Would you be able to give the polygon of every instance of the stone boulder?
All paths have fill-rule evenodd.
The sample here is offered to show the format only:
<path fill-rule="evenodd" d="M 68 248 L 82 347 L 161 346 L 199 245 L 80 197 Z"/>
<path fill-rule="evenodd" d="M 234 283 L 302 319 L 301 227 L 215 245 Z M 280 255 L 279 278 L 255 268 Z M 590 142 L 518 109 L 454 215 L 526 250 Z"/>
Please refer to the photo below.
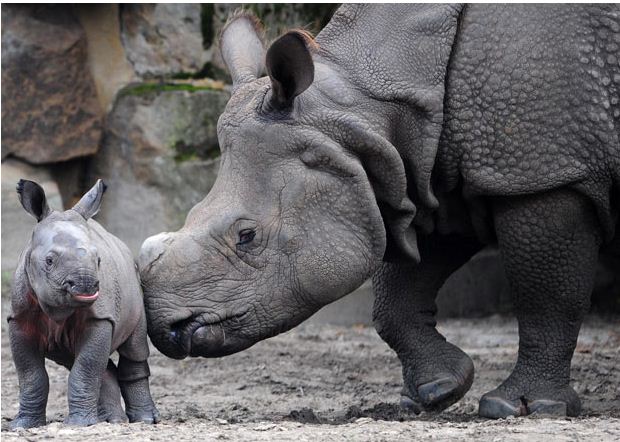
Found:
<path fill-rule="evenodd" d="M 95 153 L 98 149 L 101 133 L 102 114 L 93 80 L 87 65 L 87 44 L 84 31 L 74 15 L 71 5 L 13 5 L 2 6 L 2 159 L 11 154 L 35 164 L 66 160 Z"/>
<path fill-rule="evenodd" d="M 127 4 L 121 5 L 120 15 L 121 21 L 121 37 L 128 58 L 137 74 L 143 78 L 149 78 L 169 76 L 180 73 L 192 73 L 200 70 L 209 58 L 209 53 L 203 47 L 203 38 L 201 24 L 201 4 L 183 4 Z"/>
<path fill-rule="evenodd" d="M 216 129 L 217 120 L 229 98 L 228 92 L 214 89 L 212 84 L 204 82 L 195 82 L 191 84 L 162 84 L 146 83 L 130 86 L 120 91 L 107 121 L 103 143 L 100 152 L 93 158 L 90 174 L 90 183 L 101 177 L 109 186 L 98 219 L 111 232 L 127 243 L 135 254 L 146 237 L 164 231 L 176 230 L 183 225 L 187 212 L 197 203 L 204 198 L 214 183 L 219 165 L 219 152 Z"/>
<path fill-rule="evenodd" d="M 44 188 L 50 208 L 58 210 L 63 210 L 59 189 L 48 168 L 43 166 L 33 166 L 16 159 L 10 158 L 2 162 L 1 169 L 1 199 L 2 219 L 1 240 L 2 244 L 1 251 L 1 264 L 2 272 L 13 272 L 17 265 L 19 256 L 29 239 L 36 220 L 24 210 L 17 197 L 16 186 L 20 178 L 36 181 Z"/>

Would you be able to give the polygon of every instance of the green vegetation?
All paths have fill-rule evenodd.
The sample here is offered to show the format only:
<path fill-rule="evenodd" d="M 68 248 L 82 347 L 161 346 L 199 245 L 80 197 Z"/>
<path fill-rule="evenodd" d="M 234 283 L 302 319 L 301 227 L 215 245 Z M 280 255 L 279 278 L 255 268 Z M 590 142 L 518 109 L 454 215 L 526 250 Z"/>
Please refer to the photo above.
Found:
<path fill-rule="evenodd" d="M 180 163 L 190 161 L 212 159 L 217 158 L 220 154 L 219 147 L 205 146 L 200 146 L 188 145 L 182 141 L 177 141 L 173 147 L 176 153 L 174 156 L 175 163 Z"/>
<path fill-rule="evenodd" d="M 130 95 L 133 96 L 140 96 L 169 91 L 183 91 L 194 92 L 204 90 L 215 90 L 208 86 L 197 86 L 189 84 L 159 83 L 141 83 L 139 84 L 129 85 L 120 91 L 118 95 L 122 97 Z"/>
<path fill-rule="evenodd" d="M 216 66 L 210 61 L 207 61 L 204 65 L 200 70 L 194 73 L 183 72 L 174 74 L 171 79 L 197 79 L 210 78 L 215 80 L 219 80 L 229 84 L 231 83 L 231 78 L 229 74 L 224 70 Z"/>

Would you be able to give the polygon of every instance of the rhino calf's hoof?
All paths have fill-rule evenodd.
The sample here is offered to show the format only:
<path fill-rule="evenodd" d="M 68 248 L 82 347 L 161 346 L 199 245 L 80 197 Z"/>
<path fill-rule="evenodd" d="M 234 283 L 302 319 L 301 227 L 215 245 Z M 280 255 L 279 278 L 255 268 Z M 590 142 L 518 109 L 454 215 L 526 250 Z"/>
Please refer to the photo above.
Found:
<path fill-rule="evenodd" d="M 128 408 L 126 411 L 130 423 L 141 422 L 148 424 L 156 424 L 160 422 L 160 416 L 159 412 L 154 405 L 150 408 L 144 409 Z"/>
<path fill-rule="evenodd" d="M 34 417 L 22 416 L 18 415 L 17 417 L 10 422 L 9 426 L 10 430 L 15 430 L 19 428 L 23 428 L 25 429 L 37 427 L 46 425 L 46 420 L 45 416 L 38 416 Z"/>
<path fill-rule="evenodd" d="M 78 426 L 88 426 L 93 425 L 98 423 L 97 416 L 92 415 L 70 414 L 65 418 L 64 423 L 65 425 Z"/>

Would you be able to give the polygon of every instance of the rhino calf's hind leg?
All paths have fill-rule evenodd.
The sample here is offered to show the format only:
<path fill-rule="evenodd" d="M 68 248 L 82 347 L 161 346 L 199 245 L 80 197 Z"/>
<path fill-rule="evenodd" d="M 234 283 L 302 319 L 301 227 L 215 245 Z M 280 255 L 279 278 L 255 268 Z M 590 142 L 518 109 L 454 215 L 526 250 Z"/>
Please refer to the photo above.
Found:
<path fill-rule="evenodd" d="M 142 311 L 141 319 L 133 333 L 119 349 L 118 378 L 122 395 L 126 406 L 125 412 L 130 422 L 136 422 L 155 423 L 159 422 L 159 413 L 153 401 L 150 393 L 149 382 L 150 371 L 147 359 L 149 355 L 146 320 L 144 311 Z"/>
<path fill-rule="evenodd" d="M 98 418 L 100 422 L 119 423 L 128 421 L 124 411 L 121 404 L 121 393 L 117 377 L 117 369 L 112 360 L 109 360 L 107 368 L 103 375 L 98 404 Z"/>
<path fill-rule="evenodd" d="M 435 300 L 438 291 L 448 276 L 470 258 L 481 247 L 476 240 L 466 240 L 455 246 L 455 239 L 447 237 L 420 237 L 421 264 L 417 265 L 412 264 L 385 262 L 373 278 L 375 297 L 373 316 L 375 327 L 382 338 L 397 353 L 402 365 L 404 387 L 401 399 L 401 405 L 418 413 L 422 411 L 441 411 L 462 398 L 472 385 L 474 374 L 474 366 L 468 355 L 445 339 L 435 328 L 436 305 Z"/>
<path fill-rule="evenodd" d="M 484 395 L 480 401 L 479 414 L 485 417 L 498 418 L 531 414 L 579 415 L 581 407 L 577 393 L 569 386 L 571 361 L 583 316 L 587 311 L 592 290 L 599 247 L 601 241 L 599 228 L 594 209 L 584 196 L 565 190 L 545 194 L 513 198 L 495 203 L 495 225 L 514 301 L 519 327 L 519 349 L 517 363 L 509 377 L 496 389 Z"/>

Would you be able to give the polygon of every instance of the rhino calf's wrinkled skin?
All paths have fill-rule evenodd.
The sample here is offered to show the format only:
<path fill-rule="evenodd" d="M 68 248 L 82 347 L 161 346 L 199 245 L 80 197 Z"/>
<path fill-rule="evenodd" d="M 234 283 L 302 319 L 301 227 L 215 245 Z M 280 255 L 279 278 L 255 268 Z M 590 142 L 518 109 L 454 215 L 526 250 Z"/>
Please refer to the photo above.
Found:
<path fill-rule="evenodd" d="M 145 316 L 139 278 L 131 253 L 125 245 L 90 218 L 98 212 L 106 186 L 101 180 L 71 209 L 60 213 L 49 209 L 43 189 L 32 181 L 20 180 L 17 187 L 19 199 L 26 211 L 38 220 L 31 239 L 20 257 L 14 280 L 9 319 L 10 344 L 19 379 L 20 393 L 19 413 L 11 423 L 11 428 L 29 428 L 46 424 L 46 408 L 49 385 L 45 362 L 46 357 L 69 369 L 68 395 L 69 411 L 64 423 L 83 426 L 103 421 L 111 422 L 138 421 L 157 423 L 158 412 L 152 400 L 149 389 L 148 347 Z M 113 351 L 119 352 L 118 368 L 109 357 Z M 121 407 L 121 393 L 126 405 L 126 411 Z"/>
<path fill-rule="evenodd" d="M 214 357 L 234 353 L 295 326 L 325 305 L 351 292 L 372 275 L 375 292 L 374 322 L 379 335 L 397 352 L 403 371 L 402 405 L 416 410 L 441 411 L 461 398 L 473 384 L 474 366 L 469 356 L 445 339 L 435 328 L 436 294 L 446 278 L 486 243 L 498 243 L 514 298 L 520 338 L 516 365 L 507 380 L 480 398 L 479 414 L 491 418 L 534 414 L 577 415 L 582 406 L 570 383 L 570 366 L 581 322 L 587 311 L 599 252 L 618 252 L 620 193 L 620 9 L 618 5 L 344 4 L 314 40 L 302 31 L 289 31 L 264 50 L 257 18 L 243 12 L 231 18 L 221 37 L 222 54 L 233 79 L 233 94 L 217 125 L 222 156 L 220 170 L 211 192 L 191 210 L 182 229 L 146 239 L 139 258 L 150 337 L 163 354 L 179 359 L 189 356 Z"/>

